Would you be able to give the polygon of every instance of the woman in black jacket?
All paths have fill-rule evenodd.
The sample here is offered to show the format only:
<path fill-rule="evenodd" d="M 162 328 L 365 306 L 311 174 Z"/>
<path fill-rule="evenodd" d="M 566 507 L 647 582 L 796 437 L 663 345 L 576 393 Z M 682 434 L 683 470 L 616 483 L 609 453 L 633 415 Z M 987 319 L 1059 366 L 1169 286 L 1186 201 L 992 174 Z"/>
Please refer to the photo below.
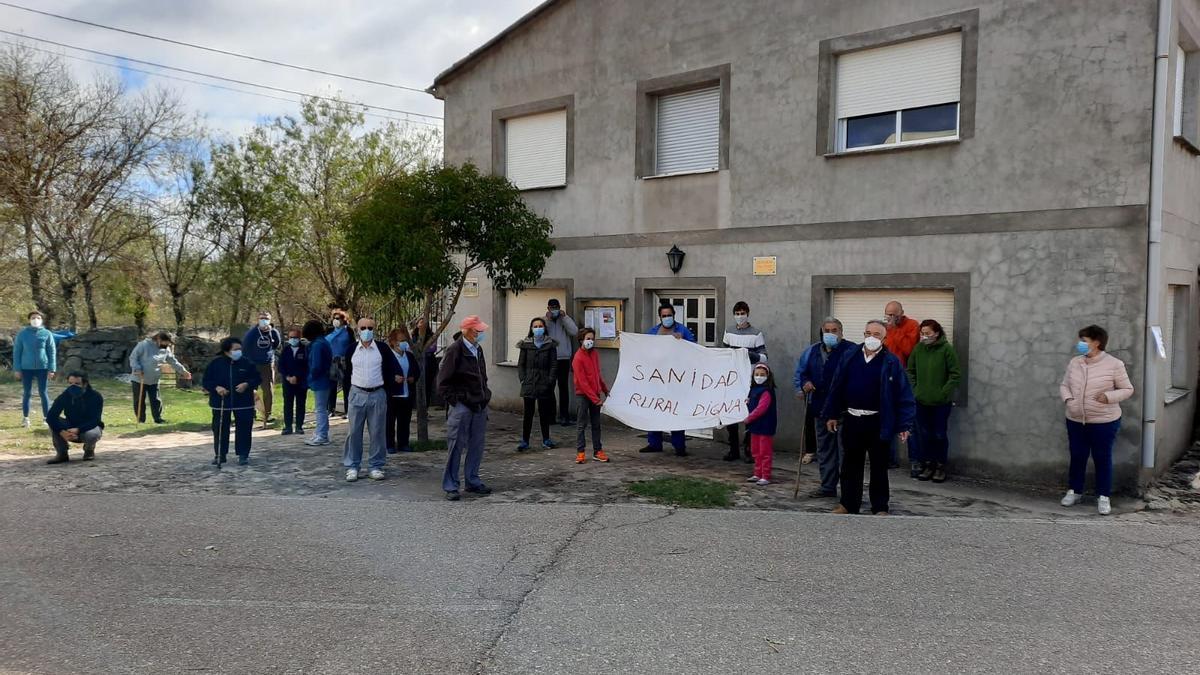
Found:
<path fill-rule="evenodd" d="M 400 370 L 402 382 L 391 381 L 384 384 L 388 394 L 386 435 L 388 444 L 388 454 L 413 451 L 410 444 L 411 422 L 417 392 L 416 387 L 421 375 L 421 369 L 417 358 L 411 351 L 411 337 L 407 328 L 401 326 L 391 331 L 388 336 L 388 344 Z"/>
<path fill-rule="evenodd" d="M 529 441 L 535 406 L 537 406 L 544 448 L 555 448 L 550 436 L 550 424 L 555 414 L 553 394 L 556 380 L 556 370 L 559 366 L 557 354 L 557 342 L 546 335 L 546 324 L 542 317 L 532 319 L 527 337 L 516 345 L 519 349 L 518 372 L 524 406 L 523 433 L 517 451 L 529 450 Z"/>
<path fill-rule="evenodd" d="M 206 367 L 202 383 L 203 390 L 208 393 L 212 416 L 212 428 L 214 436 L 214 465 L 220 466 L 225 461 L 229 446 L 229 434 L 231 423 L 235 426 L 235 451 L 241 465 L 247 464 L 251 446 L 251 434 L 254 418 L 254 390 L 261 384 L 262 379 L 255 365 L 243 357 L 242 343 L 238 338 L 229 337 L 222 341 L 220 348 L 221 354 Z"/>

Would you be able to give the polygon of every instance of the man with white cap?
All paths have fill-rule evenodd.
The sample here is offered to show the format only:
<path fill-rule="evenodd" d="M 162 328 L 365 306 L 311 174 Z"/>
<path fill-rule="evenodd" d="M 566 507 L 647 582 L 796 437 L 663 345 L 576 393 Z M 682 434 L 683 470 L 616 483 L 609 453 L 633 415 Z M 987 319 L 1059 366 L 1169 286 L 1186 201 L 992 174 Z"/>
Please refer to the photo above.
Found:
<path fill-rule="evenodd" d="M 482 344 L 489 326 L 476 315 L 465 317 L 460 325 L 461 336 L 446 349 L 437 375 L 437 391 L 448 407 L 447 432 L 448 459 L 443 478 L 443 488 L 449 501 L 460 500 L 459 468 L 461 457 L 465 455 L 465 479 L 467 492 L 485 495 L 493 491 L 480 480 L 479 471 L 484 449 L 488 405 L 491 397 L 487 379 L 486 364 Z"/>

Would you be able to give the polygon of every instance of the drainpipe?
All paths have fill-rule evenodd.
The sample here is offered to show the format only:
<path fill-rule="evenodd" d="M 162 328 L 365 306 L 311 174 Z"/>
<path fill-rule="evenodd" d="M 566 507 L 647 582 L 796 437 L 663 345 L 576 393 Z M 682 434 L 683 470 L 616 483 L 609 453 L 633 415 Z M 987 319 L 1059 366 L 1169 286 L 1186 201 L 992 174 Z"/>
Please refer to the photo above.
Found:
<path fill-rule="evenodd" d="M 1160 300 L 1162 288 L 1162 258 L 1164 161 L 1167 120 L 1167 108 L 1170 41 L 1173 24 L 1172 10 L 1173 0 L 1158 0 L 1158 25 L 1156 42 L 1149 208 L 1146 290 L 1146 328 L 1144 337 L 1142 439 L 1142 469 L 1154 469 L 1156 462 L 1156 424 L 1160 395 L 1158 377 L 1158 351 L 1151 327 L 1160 324 Z"/>

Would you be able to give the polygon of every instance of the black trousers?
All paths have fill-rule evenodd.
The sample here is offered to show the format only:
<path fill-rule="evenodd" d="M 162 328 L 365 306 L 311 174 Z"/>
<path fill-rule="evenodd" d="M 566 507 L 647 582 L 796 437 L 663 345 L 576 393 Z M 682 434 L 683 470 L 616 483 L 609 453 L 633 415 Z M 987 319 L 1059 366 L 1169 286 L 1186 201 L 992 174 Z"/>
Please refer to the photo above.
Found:
<path fill-rule="evenodd" d="M 551 408 L 551 418 L 556 418 L 560 420 L 569 420 L 571 416 L 571 409 L 572 391 L 569 384 L 569 380 L 571 373 L 571 361 L 567 359 L 559 359 L 557 363 L 556 376 L 557 398 L 557 417 L 555 413 L 555 409 Z"/>
<path fill-rule="evenodd" d="M 804 434 L 805 438 L 804 452 L 810 454 L 815 454 L 817 450 L 816 432 L 817 426 L 820 422 L 816 417 L 816 410 L 810 405 L 806 405 L 806 413 Z"/>
<path fill-rule="evenodd" d="M 212 412 L 212 429 L 214 436 L 214 452 L 224 460 L 229 450 L 229 441 L 230 427 L 234 426 L 234 435 L 235 453 L 240 457 L 248 457 L 251 449 L 252 431 L 256 411 L 252 409 L 226 410 L 222 411 L 215 408 Z"/>
<path fill-rule="evenodd" d="M 601 405 L 595 404 L 586 396 L 580 395 L 576 397 L 578 402 L 577 425 L 577 452 L 586 452 L 586 432 L 590 425 L 592 436 L 593 453 L 603 449 L 601 437 Z"/>
<path fill-rule="evenodd" d="M 742 452 L 743 447 L 745 457 L 751 457 L 750 444 L 749 438 L 751 433 L 747 430 L 743 436 L 741 433 L 741 426 L 738 424 L 731 424 L 726 427 L 728 436 L 729 450 L 730 455 L 736 457 Z"/>
<path fill-rule="evenodd" d="M 304 423 L 308 391 L 307 386 L 299 384 L 300 378 L 298 378 L 298 384 L 294 385 L 290 384 L 284 379 L 282 383 L 282 387 L 284 402 L 284 427 L 290 429 L 301 430 Z"/>
<path fill-rule="evenodd" d="M 146 419 L 146 405 L 148 400 L 153 420 L 158 421 L 162 420 L 162 404 L 159 393 L 159 384 L 142 384 L 134 380 L 131 384 L 132 388 L 134 410 L 138 423 L 144 423 Z"/>
<path fill-rule="evenodd" d="M 412 412 L 414 407 L 414 397 L 400 397 L 392 396 L 387 399 L 386 439 L 388 447 L 395 450 L 404 451 L 410 450 Z"/>
<path fill-rule="evenodd" d="M 891 439 L 880 439 L 880 418 L 879 414 L 861 417 L 846 414 L 842 424 L 841 435 L 844 452 L 841 469 L 841 504 L 852 514 L 858 514 L 862 505 L 863 489 L 863 477 L 865 458 L 870 457 L 870 474 L 869 493 L 872 514 L 889 510 L 889 482 L 888 473 Z"/>
<path fill-rule="evenodd" d="M 341 375 L 340 380 L 340 385 L 343 393 L 344 411 L 348 415 L 351 385 L 349 369 L 345 363 L 349 357 L 335 357 L 335 360 L 340 359 L 343 364 L 340 371 Z M 328 410 L 331 414 L 335 412 L 339 382 L 333 382 L 331 392 L 328 403 Z"/>
<path fill-rule="evenodd" d="M 531 398 L 527 397 L 523 399 L 524 407 L 522 440 L 529 441 L 534 414 L 536 405 L 543 440 L 550 440 L 550 426 L 555 417 L 555 403 L 552 391 L 542 398 Z"/>

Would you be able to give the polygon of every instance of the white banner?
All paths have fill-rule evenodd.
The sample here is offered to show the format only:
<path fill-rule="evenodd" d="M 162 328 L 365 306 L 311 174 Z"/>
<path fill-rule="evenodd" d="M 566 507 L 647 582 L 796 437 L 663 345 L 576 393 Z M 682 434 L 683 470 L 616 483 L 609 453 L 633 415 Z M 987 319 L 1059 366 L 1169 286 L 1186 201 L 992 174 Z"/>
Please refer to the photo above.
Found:
<path fill-rule="evenodd" d="M 746 406 L 752 371 L 747 351 L 743 349 L 708 348 L 666 335 L 647 335 L 624 332 L 620 335 L 620 360 L 618 374 L 609 397 L 603 407 L 603 412 L 629 426 L 644 431 L 695 430 L 742 422 L 748 414 Z"/>

